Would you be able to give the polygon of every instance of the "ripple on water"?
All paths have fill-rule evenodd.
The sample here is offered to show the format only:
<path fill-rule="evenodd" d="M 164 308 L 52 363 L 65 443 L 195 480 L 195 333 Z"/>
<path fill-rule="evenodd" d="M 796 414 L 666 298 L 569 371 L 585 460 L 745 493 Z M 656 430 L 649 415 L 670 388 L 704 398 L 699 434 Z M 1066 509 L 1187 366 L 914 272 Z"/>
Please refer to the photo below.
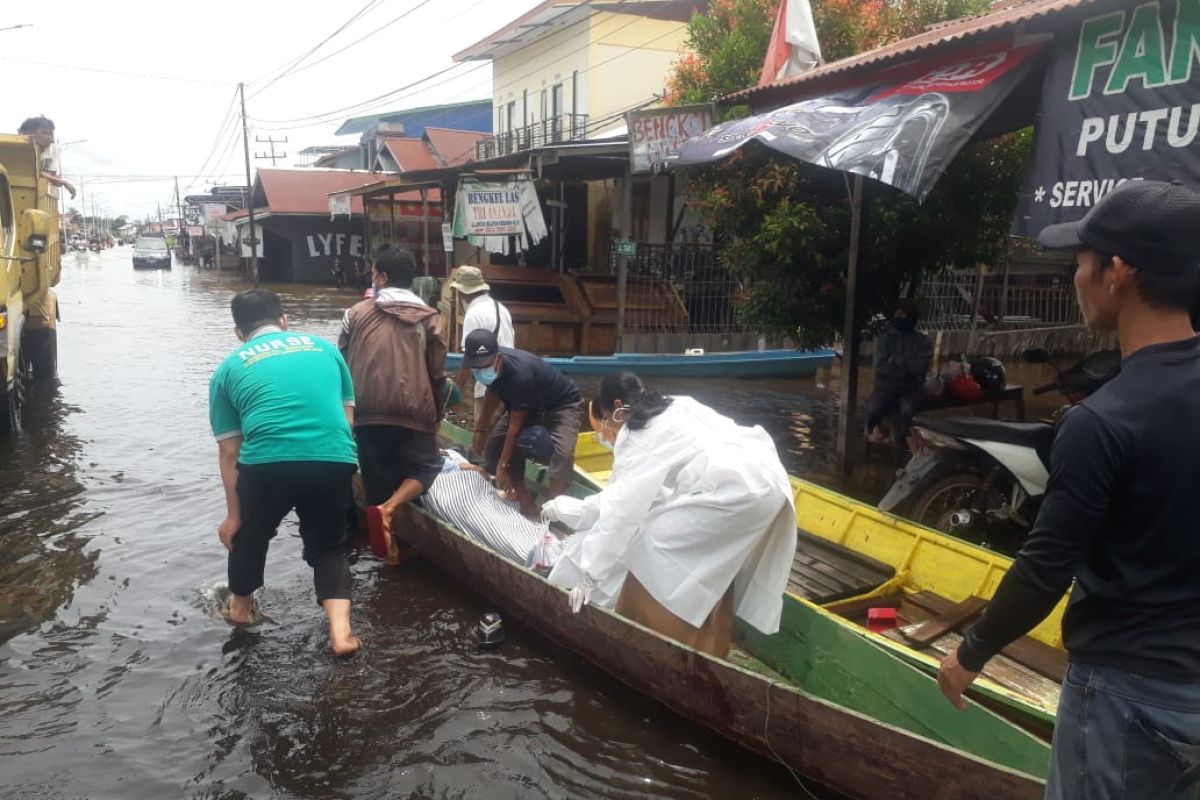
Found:
<path fill-rule="evenodd" d="M 783 798 L 795 796 L 795 786 L 786 772 L 676 717 L 511 619 L 503 647 L 480 653 L 471 640 L 471 628 L 491 605 L 422 561 L 387 573 L 358 546 L 353 557 L 356 597 L 353 619 L 365 648 L 349 661 L 332 658 L 293 522 L 287 522 L 274 542 L 259 603 L 266 620 L 255 626 L 233 630 L 219 618 L 225 563 L 215 532 L 224 510 L 213 445 L 206 426 L 207 382 L 212 369 L 235 345 L 227 308 L 236 280 L 181 268 L 159 274 L 132 273 L 125 249 L 65 264 L 62 286 L 61 391 L 36 413 L 29 434 L 0 446 L 0 690 L 0 797 L 108 800 L 441 797 Z M 762 383 L 748 389 L 705 382 L 663 389 L 692 392 L 786 439 L 792 422 L 780 408 L 813 415 L 811 440 L 819 440 L 828 395 L 796 383 Z M 293 327 L 333 339 L 343 309 L 357 301 L 358 291 L 280 287 Z"/>

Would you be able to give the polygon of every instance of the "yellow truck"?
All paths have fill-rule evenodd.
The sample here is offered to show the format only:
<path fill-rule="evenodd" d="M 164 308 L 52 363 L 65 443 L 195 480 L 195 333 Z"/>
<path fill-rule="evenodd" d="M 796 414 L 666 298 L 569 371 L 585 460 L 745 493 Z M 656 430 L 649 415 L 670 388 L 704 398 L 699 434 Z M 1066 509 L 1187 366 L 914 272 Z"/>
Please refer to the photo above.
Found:
<path fill-rule="evenodd" d="M 52 367 L 56 357 L 56 340 L 52 337 L 40 337 L 36 354 L 29 345 L 34 331 L 53 327 L 57 301 L 50 288 L 59 282 L 61 271 L 57 198 L 41 172 L 39 154 L 31 136 L 0 134 L 0 378 L 0 439 L 19 431 L 25 405 L 34 376 Z"/>

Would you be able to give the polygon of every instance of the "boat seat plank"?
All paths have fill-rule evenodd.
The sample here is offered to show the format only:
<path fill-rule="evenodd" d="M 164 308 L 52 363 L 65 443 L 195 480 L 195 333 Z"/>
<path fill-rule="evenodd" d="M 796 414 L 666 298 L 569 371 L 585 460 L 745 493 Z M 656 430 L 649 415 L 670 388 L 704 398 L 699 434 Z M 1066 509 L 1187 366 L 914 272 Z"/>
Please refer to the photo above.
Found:
<path fill-rule="evenodd" d="M 946 634 L 955 630 L 980 615 L 987 606 L 987 601 L 978 597 L 972 596 L 956 604 L 948 611 L 924 622 L 918 628 L 904 634 L 907 640 L 915 646 L 921 647 L 929 645 Z"/>
<path fill-rule="evenodd" d="M 1052 647 L 1029 636 L 1024 636 L 1002 650 L 1002 654 L 1019 663 L 1050 680 L 1060 683 L 1065 675 L 1068 659 L 1065 651 Z M 932 615 L 947 614 L 955 605 L 952 601 L 931 592 L 918 592 L 907 596 L 905 600 L 924 609 Z M 902 609 L 901 616 L 905 616 Z"/>
<path fill-rule="evenodd" d="M 798 529 L 796 548 L 788 590 L 817 604 L 826 604 L 868 593 L 894 577 L 895 571 L 891 566 L 863 555 L 829 540 Z"/>
<path fill-rule="evenodd" d="M 982 674 L 993 682 L 1017 694 L 1051 707 L 1057 704 L 1061 687 L 1061 681 L 1053 680 L 1036 672 L 1028 666 L 1007 656 L 1003 653 L 991 659 L 985 667 Z M 945 635 L 924 649 L 929 654 L 940 659 L 958 647 L 962 640 L 961 635 L 952 632 Z M 902 629 L 896 629 L 885 634 L 897 641 L 906 642 Z"/>

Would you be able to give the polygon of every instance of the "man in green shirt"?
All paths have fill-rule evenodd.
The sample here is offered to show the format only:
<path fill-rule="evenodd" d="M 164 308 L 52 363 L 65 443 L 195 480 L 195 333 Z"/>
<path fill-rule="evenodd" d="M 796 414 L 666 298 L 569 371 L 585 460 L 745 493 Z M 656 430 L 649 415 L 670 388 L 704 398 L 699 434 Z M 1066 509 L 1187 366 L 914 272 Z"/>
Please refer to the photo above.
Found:
<path fill-rule="evenodd" d="M 304 559 L 313 569 L 317 599 L 329 619 L 331 645 L 337 655 L 352 655 L 360 646 L 350 627 L 350 574 L 345 555 L 345 511 L 351 499 L 351 478 L 356 469 L 356 450 L 352 432 L 354 393 L 349 371 L 337 348 L 321 338 L 290 332 L 278 296 L 262 288 L 236 294 L 231 304 L 236 336 L 244 343 L 217 368 L 210 383 L 210 423 L 219 446 L 220 470 L 226 496 L 227 516 L 218 528 L 219 537 L 229 551 L 228 574 L 231 594 L 227 616 L 240 625 L 251 621 L 253 592 L 261 588 L 268 546 L 285 514 L 294 509 L 299 517 Z"/>

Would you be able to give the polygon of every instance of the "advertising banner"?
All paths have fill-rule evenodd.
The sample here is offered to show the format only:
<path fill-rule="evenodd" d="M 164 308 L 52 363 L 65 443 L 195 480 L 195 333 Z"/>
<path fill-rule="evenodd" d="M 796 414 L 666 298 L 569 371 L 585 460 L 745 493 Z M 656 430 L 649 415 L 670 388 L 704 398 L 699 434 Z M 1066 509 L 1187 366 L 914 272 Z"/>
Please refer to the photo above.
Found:
<path fill-rule="evenodd" d="M 720 160 L 752 140 L 800 161 L 860 175 L 888 184 L 923 201 L 953 158 L 1026 75 L 1042 45 L 1017 48 L 1012 46 L 946 56 L 919 66 L 885 72 L 865 84 L 831 94 L 810 98 L 763 114 L 724 123 L 685 143 L 676 162 L 682 166 Z"/>
<path fill-rule="evenodd" d="M 532 181 L 520 180 L 497 182 L 486 182 L 464 178 L 459 184 L 454 222 L 456 236 L 494 237 L 499 236 L 524 236 L 527 225 L 534 244 L 541 241 L 548 232 Z"/>
<path fill-rule="evenodd" d="M 1200 189 L 1200 150 L 1195 146 L 1200 125 L 1200 0 L 1159 0 L 1084 19 L 1077 32 L 1061 34 L 1056 41 L 1044 84 L 1033 155 L 1014 222 L 1014 233 L 1034 238 L 1047 225 L 1078 220 L 1099 200 L 1123 181 L 1142 179 L 1175 180 Z"/>
<path fill-rule="evenodd" d="M 630 147 L 630 166 L 633 174 L 659 171 L 667 160 L 677 155 L 683 143 L 702 134 L 715 123 L 714 108 L 711 104 L 630 112 L 626 115 Z"/>

